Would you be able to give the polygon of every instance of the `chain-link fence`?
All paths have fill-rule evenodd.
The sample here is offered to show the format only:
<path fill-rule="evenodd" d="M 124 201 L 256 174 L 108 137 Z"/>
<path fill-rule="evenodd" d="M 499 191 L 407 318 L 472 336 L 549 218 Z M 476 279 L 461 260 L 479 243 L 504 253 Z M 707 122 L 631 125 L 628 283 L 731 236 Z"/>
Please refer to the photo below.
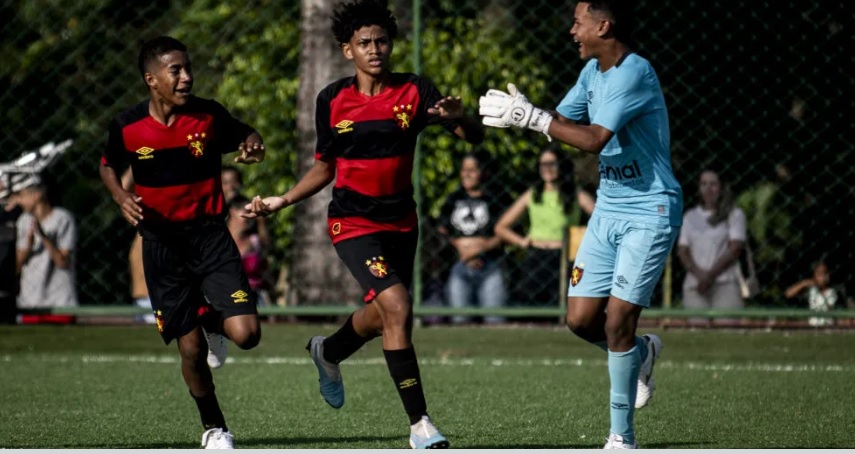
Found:
<path fill-rule="evenodd" d="M 829 264 L 833 286 L 852 291 L 852 167 L 848 160 L 852 150 L 853 81 L 845 71 L 851 64 L 853 6 L 845 2 L 639 2 L 635 49 L 650 60 L 658 72 L 670 111 L 674 170 L 684 189 L 686 209 L 697 205 L 699 171 L 712 166 L 730 186 L 747 217 L 749 238 L 763 291 L 749 303 L 760 306 L 804 305 L 803 301 L 785 298 L 786 287 L 811 275 L 811 263 L 822 257 Z M 298 115 L 307 108 L 299 103 L 301 65 L 316 65 L 305 33 L 329 33 L 327 20 L 310 11 L 329 7 L 331 1 L 219 3 L 207 0 L 139 3 L 98 0 L 5 2 L 0 7 L 0 106 L 4 133 L 0 139 L 0 162 L 9 162 L 46 143 L 72 139 L 73 145 L 45 175 L 54 205 L 66 208 L 76 219 L 75 270 L 79 303 L 129 305 L 131 300 L 128 253 L 134 235 L 99 182 L 97 168 L 110 117 L 147 96 L 135 63 L 140 40 L 168 33 L 189 44 L 198 95 L 217 99 L 261 132 L 270 152 L 265 164 L 243 169 L 246 194 L 283 193 L 300 173 L 299 160 L 312 153 L 297 144 L 313 131 L 299 131 Z M 553 109 L 583 68 L 569 34 L 574 7 L 566 1 L 474 0 L 391 1 L 401 29 L 393 60 L 397 71 L 416 70 L 433 80 L 443 93 L 460 96 L 474 115 L 480 94 L 513 81 L 535 104 Z M 443 203 L 460 185 L 459 171 L 464 155 L 474 150 L 440 130 L 428 130 L 422 136 L 417 188 L 422 218 L 422 244 L 416 288 L 424 305 L 449 305 L 446 285 L 458 254 L 441 231 Z M 347 304 L 353 282 L 321 284 L 342 291 L 313 299 L 300 292 L 313 281 L 294 263 L 312 260 L 309 251 L 339 267 L 329 243 L 307 244 L 293 240 L 303 218 L 288 211 L 269 221 L 274 242 L 270 257 L 272 301 Z M 506 206 L 539 181 L 538 153 L 548 145 L 543 137 L 527 131 L 491 130 L 477 151 L 485 154 L 491 192 Z M 526 251 L 511 243 L 501 247 L 503 281 L 510 305 L 530 306 L 539 287 L 559 295 L 548 277 L 562 264 L 526 258 Z M 563 146 L 556 149 L 573 159 L 576 188 L 595 195 L 599 177 L 596 159 Z M 684 269 L 675 255 L 665 285 L 653 302 L 680 307 Z M 512 228 L 523 239 L 528 233 L 525 215 Z M 4 287 L 12 287 L 18 278 L 4 273 Z"/>

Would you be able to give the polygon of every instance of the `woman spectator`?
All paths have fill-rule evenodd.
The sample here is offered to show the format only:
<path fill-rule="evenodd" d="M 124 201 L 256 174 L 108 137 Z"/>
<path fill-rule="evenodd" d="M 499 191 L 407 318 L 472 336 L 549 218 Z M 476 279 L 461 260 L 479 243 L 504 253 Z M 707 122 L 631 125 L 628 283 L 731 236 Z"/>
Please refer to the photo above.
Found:
<path fill-rule="evenodd" d="M 458 253 L 458 260 L 452 267 L 446 286 L 447 300 L 452 307 L 461 308 L 468 307 L 474 298 L 481 307 L 490 308 L 506 306 L 507 296 L 503 274 L 503 254 L 501 241 L 494 233 L 495 223 L 508 204 L 503 196 L 485 188 L 489 176 L 485 169 L 485 156 L 470 152 L 462 159 L 460 171 L 460 187 L 448 197 L 442 209 L 438 230 L 447 237 Z M 490 324 L 502 323 L 504 318 L 496 316 L 486 316 L 484 322 Z M 456 316 L 451 319 L 456 324 L 470 322 L 470 317 Z"/>
<path fill-rule="evenodd" d="M 594 207 L 594 201 L 588 192 L 577 190 L 574 180 L 574 169 L 572 161 L 567 154 L 551 149 L 544 149 L 538 156 L 536 169 L 540 177 L 540 181 L 524 192 L 502 216 L 496 226 L 496 234 L 505 242 L 526 250 L 520 268 L 516 297 L 527 303 L 539 306 L 557 305 L 564 295 L 560 295 L 560 277 L 563 239 L 569 225 L 580 225 L 583 212 L 590 214 Z M 525 237 L 514 231 L 514 225 L 527 213 L 528 227 Z"/>
<path fill-rule="evenodd" d="M 745 213 L 739 208 L 734 206 L 734 198 L 728 187 L 722 183 L 719 172 L 707 169 L 700 173 L 699 186 L 700 204 L 685 213 L 678 243 L 678 255 L 687 272 L 683 285 L 683 307 L 691 309 L 743 309 L 744 305 L 738 282 L 739 270 L 739 257 L 742 252 L 747 237 Z M 706 319 L 693 319 L 689 323 L 708 323 Z M 718 320 L 723 323 L 728 323 L 733 320 Z"/>

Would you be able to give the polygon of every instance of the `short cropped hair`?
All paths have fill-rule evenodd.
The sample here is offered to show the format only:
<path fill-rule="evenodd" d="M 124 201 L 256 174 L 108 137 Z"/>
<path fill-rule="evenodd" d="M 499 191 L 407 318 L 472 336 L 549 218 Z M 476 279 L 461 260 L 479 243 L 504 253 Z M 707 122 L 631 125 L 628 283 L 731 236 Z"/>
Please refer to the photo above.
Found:
<path fill-rule="evenodd" d="M 332 20 L 332 33 L 340 44 L 348 43 L 355 32 L 364 27 L 374 25 L 384 28 L 391 40 L 396 39 L 398 30 L 395 16 L 389 10 L 387 0 L 355 0 L 351 1 L 342 1 L 335 5 Z"/>
<path fill-rule="evenodd" d="M 635 0 L 581 0 L 577 3 L 587 3 L 589 6 L 589 11 L 602 13 L 609 17 L 609 19 L 612 24 L 612 32 L 617 40 L 623 43 L 630 43 L 633 30 L 633 17 Z"/>
<path fill-rule="evenodd" d="M 183 43 L 176 39 L 168 36 L 160 36 L 144 43 L 141 47 L 138 58 L 138 64 L 140 75 L 144 78 L 150 64 L 163 55 L 170 52 L 175 51 L 187 52 L 187 48 Z"/>

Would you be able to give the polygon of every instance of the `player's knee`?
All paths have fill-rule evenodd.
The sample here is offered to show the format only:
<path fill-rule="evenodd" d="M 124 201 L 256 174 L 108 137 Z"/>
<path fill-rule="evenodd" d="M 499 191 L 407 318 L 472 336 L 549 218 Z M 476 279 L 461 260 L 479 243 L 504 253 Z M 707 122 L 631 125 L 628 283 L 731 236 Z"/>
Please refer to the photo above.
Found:
<path fill-rule="evenodd" d="M 188 342 L 182 343 L 179 350 L 182 362 L 189 364 L 203 363 L 207 355 L 207 345 L 204 341 L 199 344 L 192 344 Z"/>
<path fill-rule="evenodd" d="M 254 348 L 260 343 L 261 335 L 260 325 L 256 324 L 254 325 L 242 326 L 234 330 L 231 334 L 231 339 L 237 347 L 243 350 L 248 350 Z"/>
<path fill-rule="evenodd" d="M 575 334 L 579 336 L 584 338 L 589 329 L 590 321 L 587 317 L 580 316 L 579 314 L 572 314 L 568 312 L 566 319 L 566 324 L 569 329 Z"/>

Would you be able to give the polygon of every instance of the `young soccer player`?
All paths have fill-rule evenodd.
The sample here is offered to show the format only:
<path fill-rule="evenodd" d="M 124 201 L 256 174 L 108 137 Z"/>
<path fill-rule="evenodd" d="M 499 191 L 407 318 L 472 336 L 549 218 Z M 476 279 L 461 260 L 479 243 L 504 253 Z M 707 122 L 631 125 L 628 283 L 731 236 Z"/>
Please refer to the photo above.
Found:
<path fill-rule="evenodd" d="M 228 430 L 214 390 L 213 378 L 207 363 L 207 344 L 215 344 L 219 335 L 208 341 L 201 325 L 210 333 L 222 333 L 243 349 L 251 349 L 260 342 L 260 329 L 254 297 L 243 269 L 239 252 L 225 225 L 223 192 L 221 185 L 221 155 L 239 150 L 236 162 L 249 164 L 263 161 L 265 151 L 261 136 L 252 128 L 236 119 L 216 101 L 193 97 L 191 93 L 193 82 L 190 59 L 185 45 L 171 37 L 160 37 L 143 44 L 137 64 L 151 97 L 116 116 L 110 124 L 108 142 L 101 159 L 100 176 L 126 220 L 138 228 L 143 238 L 143 266 L 158 329 L 165 343 L 177 338 L 183 377 L 198 408 L 205 431 L 202 437 L 202 447 L 228 449 L 233 448 L 233 436 Z M 132 169 L 136 193 L 126 192 L 118 177 L 129 164 Z M 210 345 L 224 353 L 223 345 Z"/>
<path fill-rule="evenodd" d="M 577 81 L 553 113 L 534 107 L 512 84 L 508 85 L 509 93 L 491 89 L 479 102 L 484 125 L 499 127 L 522 127 L 532 129 L 599 157 L 600 181 L 596 206 L 578 251 L 569 287 L 567 322 L 572 331 L 584 339 L 608 351 L 608 366 L 611 383 L 610 407 L 611 427 L 605 448 L 637 448 L 633 422 L 634 409 L 645 406 L 653 391 L 652 365 L 662 349 L 661 340 L 655 335 L 636 336 L 637 322 L 642 309 L 650 306 L 650 299 L 678 233 L 682 219 L 682 193 L 670 164 L 670 134 L 667 111 L 657 75 L 648 61 L 632 51 L 628 45 L 633 1 L 609 0 L 578 1 L 570 34 L 583 60 L 588 60 Z"/>
<path fill-rule="evenodd" d="M 331 27 L 344 57 L 353 62 L 355 75 L 333 82 L 318 94 L 316 114 L 317 143 L 315 164 L 296 185 L 280 197 L 254 198 L 245 217 L 265 216 L 308 198 L 335 180 L 328 216 L 329 234 L 339 256 L 362 287 L 366 305 L 355 311 L 340 329 L 330 337 L 314 336 L 307 346 L 319 372 L 322 396 L 332 406 L 339 409 L 344 403 L 344 389 L 339 364 L 373 338 L 382 336 L 384 356 L 410 423 L 410 445 L 414 448 L 448 448 L 449 442 L 437 429 L 428 415 L 416 354 L 411 340 L 413 317 L 410 289 L 418 234 L 418 226 L 411 177 L 417 135 L 428 125 L 437 124 L 472 144 L 483 140 L 483 130 L 476 118 L 464 118 L 460 97 L 443 97 L 429 80 L 413 74 L 391 72 L 389 63 L 397 30 L 396 20 L 383 0 L 357 0 L 336 4 Z"/>

